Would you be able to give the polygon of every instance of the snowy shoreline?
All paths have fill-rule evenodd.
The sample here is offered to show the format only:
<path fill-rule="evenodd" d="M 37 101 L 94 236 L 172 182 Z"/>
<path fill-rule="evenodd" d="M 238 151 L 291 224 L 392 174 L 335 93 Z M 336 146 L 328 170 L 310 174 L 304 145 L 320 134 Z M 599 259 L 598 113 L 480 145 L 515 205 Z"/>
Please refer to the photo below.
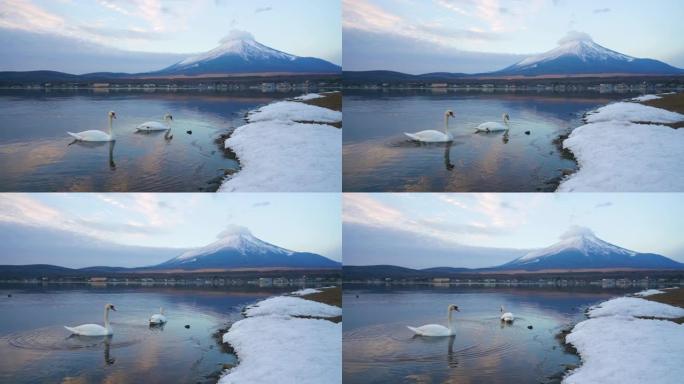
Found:
<path fill-rule="evenodd" d="M 662 124 L 676 123 L 684 120 L 684 115 L 662 109 L 641 104 L 637 102 L 659 99 L 658 95 L 645 95 L 632 99 L 609 104 L 589 113 L 585 117 L 585 124 L 574 129 L 562 143 L 562 148 L 570 150 L 576 159 L 579 169 L 574 173 L 562 179 L 556 192 L 653 192 L 684 191 L 684 179 L 680 171 L 680 166 L 684 161 L 684 154 L 681 150 L 684 145 L 684 130 L 672 128 Z"/>
<path fill-rule="evenodd" d="M 647 290 L 625 297 L 620 297 L 605 301 L 589 308 L 587 312 L 588 319 L 576 324 L 566 338 L 566 343 L 575 347 L 583 362 L 579 367 L 568 372 L 562 380 L 566 384 L 603 383 L 631 383 L 654 382 L 667 384 L 672 383 L 679 383 L 684 372 L 684 368 L 681 364 L 681 357 L 684 353 L 684 325 L 668 320 L 684 316 L 684 308 L 674 306 L 644 299 L 644 297 L 665 293 L 657 290 Z"/>
<path fill-rule="evenodd" d="M 239 359 L 238 365 L 226 371 L 220 379 L 218 384 L 263 383 L 290 383 L 294 384 L 333 383 L 341 383 L 342 377 L 341 363 L 342 355 L 342 324 L 328 320 L 342 315 L 342 308 L 315 301 L 304 299 L 309 294 L 320 293 L 327 288 L 307 289 L 293 292 L 288 295 L 271 297 L 246 307 L 243 313 L 245 318 L 233 324 L 221 339 L 232 346 Z"/>
<path fill-rule="evenodd" d="M 342 122 L 342 112 L 304 103 L 304 101 L 324 98 L 326 94 L 305 94 L 289 100 L 275 102 L 248 112 L 246 119 L 247 123 L 235 129 L 225 142 L 224 147 L 233 151 L 239 159 L 241 168 L 238 172 L 225 178 L 217 192 L 243 192 L 248 191 L 271 192 L 341 192 L 341 152 L 342 130 L 331 125 Z"/>

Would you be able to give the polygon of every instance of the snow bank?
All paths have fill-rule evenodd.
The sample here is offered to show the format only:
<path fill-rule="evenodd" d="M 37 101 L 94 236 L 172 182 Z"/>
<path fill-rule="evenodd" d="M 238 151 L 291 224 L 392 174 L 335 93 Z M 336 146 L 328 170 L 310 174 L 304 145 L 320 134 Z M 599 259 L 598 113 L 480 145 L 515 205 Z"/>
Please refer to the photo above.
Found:
<path fill-rule="evenodd" d="M 591 318 L 620 315 L 618 316 L 626 316 L 641 317 L 652 316 L 660 318 L 675 318 L 684 316 L 684 309 L 666 304 L 633 297 L 620 297 L 602 303 L 589 309 L 588 314 Z"/>
<path fill-rule="evenodd" d="M 245 313 L 247 317 L 271 315 L 305 316 L 320 317 L 334 317 L 342 315 L 342 308 L 318 302 L 295 297 L 280 296 L 267 299 L 246 308 Z"/>
<path fill-rule="evenodd" d="M 589 123 L 613 121 L 632 122 L 671 123 L 675 123 L 684 120 L 684 115 L 662 109 L 631 102 L 617 102 L 599 108 L 585 117 L 586 122 Z"/>
<path fill-rule="evenodd" d="M 307 288 L 292 292 L 291 291 L 291 295 L 300 296 L 302 296 L 316 293 L 320 293 L 323 291 L 316 289 L 310 288 Z"/>
<path fill-rule="evenodd" d="M 664 293 L 663 291 L 655 289 L 646 289 L 648 290 L 641 291 L 633 294 L 634 296 L 643 297 L 651 296 L 652 295 Z"/>
<path fill-rule="evenodd" d="M 557 191 L 562 192 L 584 191 L 609 192 L 613 191 L 628 192 L 651 192 L 684 191 L 684 175 L 681 171 L 681 166 L 684 162 L 684 129 L 673 129 L 665 126 L 638 124 L 621 121 L 608 121 L 584 125 L 575 129 L 563 143 L 564 147 L 572 151 L 579 164 L 579 170 L 562 181 Z"/>
<path fill-rule="evenodd" d="M 248 124 L 237 128 L 225 144 L 226 148 L 231 148 L 239 157 L 242 169 L 223 183 L 218 190 L 222 192 L 242 192 L 249 191 L 268 192 L 272 191 L 291 192 L 339 192 L 341 188 L 341 150 L 342 130 L 330 126 L 319 124 L 306 124 L 280 121 L 276 122 L 271 121 Z"/>
<path fill-rule="evenodd" d="M 323 97 L 325 97 L 320 94 L 314 93 L 311 93 L 303 95 L 293 98 L 296 100 L 300 100 L 303 101 L 321 98 Z"/>
<path fill-rule="evenodd" d="M 632 99 L 630 100 L 639 102 L 653 100 L 662 98 L 660 96 L 651 94 L 647 94 L 649 95 L 643 95 Z"/>
<path fill-rule="evenodd" d="M 336 324 L 326 320 L 306 319 L 276 316 L 263 316 L 249 318 L 236 322 L 223 337 L 223 341 L 232 345 L 239 357 L 239 365 L 232 369 L 219 380 L 219 384 L 262 383 L 304 384 L 335 383 L 342 383 L 341 361 L 342 343 L 342 328 L 340 323 Z"/>
<path fill-rule="evenodd" d="M 247 119 L 249 123 L 236 129 L 225 143 L 225 147 L 233 150 L 240 160 L 241 170 L 236 174 L 228 177 L 219 188 L 219 192 L 244 192 L 248 191 L 269 192 L 339 192 L 341 188 L 342 131 L 326 124 L 310 124 L 302 122 L 333 123 L 342 121 L 341 112 L 293 101 L 280 101 L 268 105 L 249 113 Z M 308 94 L 300 97 L 313 98 Z"/>
<path fill-rule="evenodd" d="M 297 297 L 279 296 L 269 298 L 247 308 L 245 312 L 246 318 L 235 323 L 223 337 L 223 342 L 231 345 L 238 355 L 239 364 L 230 370 L 219 380 L 219 384 L 264 383 L 306 384 L 323 383 L 342 383 L 342 324 L 320 319 L 304 319 L 291 316 L 332 317 L 342 315 L 341 308 Z M 319 290 L 309 288 L 294 292 L 292 294 L 315 291 Z"/>
<path fill-rule="evenodd" d="M 604 302 L 591 308 L 588 313 L 590 318 L 576 325 L 565 340 L 575 346 L 582 359 L 582 365 L 568 374 L 562 381 L 566 384 L 602 383 L 610 384 L 643 383 L 649 382 L 666 383 L 680 383 L 684 372 L 684 367 L 681 363 L 681 358 L 684 354 L 684 326 L 667 320 L 639 319 L 633 316 L 671 318 L 684 316 L 684 309 L 635 297 L 621 297 Z M 655 290 L 648 290 L 639 293 L 646 295 L 662 292 Z"/>
<path fill-rule="evenodd" d="M 316 122 L 325 123 L 334 123 L 342 121 L 342 114 L 341 112 L 317 106 L 305 104 L 300 102 L 286 101 L 281 101 L 270 104 L 248 113 L 247 120 L 250 122 L 255 122 L 275 120 Z"/>
<path fill-rule="evenodd" d="M 587 320 L 577 324 L 566 339 L 576 347 L 582 358 L 583 364 L 564 378 L 563 383 L 569 384 L 592 383 L 616 384 L 639 383 L 651 383 L 670 384 L 681 383 L 684 372 L 682 361 L 684 354 L 684 326 L 665 320 L 646 320 L 615 316 Z"/>

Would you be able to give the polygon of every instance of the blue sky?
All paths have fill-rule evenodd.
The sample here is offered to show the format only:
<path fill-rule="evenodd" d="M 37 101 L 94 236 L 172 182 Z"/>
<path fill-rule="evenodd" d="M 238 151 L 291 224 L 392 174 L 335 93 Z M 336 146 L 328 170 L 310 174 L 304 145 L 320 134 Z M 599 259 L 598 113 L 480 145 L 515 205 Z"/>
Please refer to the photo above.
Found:
<path fill-rule="evenodd" d="M 88 53 L 75 51 L 108 50 L 112 53 L 133 51 L 146 53 L 185 54 L 207 51 L 217 46 L 219 41 L 232 30 L 249 31 L 261 43 L 276 49 L 297 55 L 319 57 L 340 65 L 342 59 L 341 44 L 341 3 L 336 1 L 292 0 L 4 0 L 0 4 L 0 41 L 4 34 L 24 43 L 3 47 L 3 57 L 0 61 L 0 69 L 16 69 L 17 61 L 7 59 L 7 55 L 20 55 L 26 69 L 35 69 L 40 64 L 45 65 L 45 58 L 32 56 L 24 53 L 43 49 L 54 52 L 60 70 L 75 72 L 84 71 L 78 61 L 78 55 Z M 129 70 L 129 66 L 103 54 L 100 70 Z M 70 49 L 73 56 L 71 66 L 64 64 L 55 44 L 62 50 Z M 164 57 L 171 65 L 177 56 L 168 55 Z M 149 69 L 141 59 L 140 71 Z"/>
<path fill-rule="evenodd" d="M 471 267 L 494 266 L 511 260 L 528 250 L 545 247 L 555 243 L 572 225 L 591 228 L 599 238 L 619 246 L 636 251 L 658 253 L 684 263 L 684 239 L 681 235 L 681 223 L 684 216 L 684 194 L 641 194 L 633 193 L 611 194 L 534 194 L 461 194 L 405 193 L 401 194 L 345 194 L 343 220 L 344 265 L 389 264 L 421 268 L 438 266 Z"/>
<path fill-rule="evenodd" d="M 16 243 L 15 239 L 2 238 L 14 234 L 13 228 L 21 227 L 25 238 L 21 239 L 23 253 L 34 244 L 37 250 L 47 233 L 58 231 L 68 238 L 81 242 L 86 238 L 120 245 L 187 249 L 206 245 L 216 240 L 216 236 L 232 224 L 248 227 L 257 238 L 291 250 L 313 252 L 341 261 L 341 224 L 340 211 L 341 197 L 337 194 L 289 194 L 285 193 L 215 194 L 176 194 L 128 193 L 124 194 L 68 193 L 34 193 L 29 194 L 0 194 L 0 205 L 0 244 Z M 122 260 L 103 259 L 94 251 L 87 261 L 75 265 L 67 250 L 43 255 L 38 260 L 32 255 L 31 264 L 39 262 L 71 266 L 122 265 Z M 11 260 L 13 264 L 20 263 L 5 249 L 0 254 L 0 265 Z M 139 260 L 124 265 L 148 265 L 162 260 Z"/>
<path fill-rule="evenodd" d="M 684 33 L 684 24 L 680 21 L 684 12 L 684 2 L 677 0 L 631 1 L 605 0 L 343 0 L 343 41 L 344 57 L 343 66 L 345 70 L 389 69 L 412 73 L 423 73 L 435 71 L 464 72 L 470 73 L 495 70 L 514 63 L 526 55 L 547 51 L 555 47 L 558 41 L 570 31 L 586 32 L 598 43 L 610 49 L 633 56 L 657 59 L 679 67 L 684 67 L 684 45 L 680 42 Z"/>

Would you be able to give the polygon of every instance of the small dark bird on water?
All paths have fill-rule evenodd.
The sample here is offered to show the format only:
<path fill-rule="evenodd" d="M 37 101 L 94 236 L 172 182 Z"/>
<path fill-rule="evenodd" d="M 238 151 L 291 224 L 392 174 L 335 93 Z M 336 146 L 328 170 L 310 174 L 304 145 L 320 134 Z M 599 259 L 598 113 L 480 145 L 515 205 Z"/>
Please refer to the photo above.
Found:
<path fill-rule="evenodd" d="M 526 135 L 530 135 L 530 131 L 529 130 L 524 132 Z"/>
<path fill-rule="evenodd" d="M 533 329 L 533 326 L 532 325 L 528 325 L 527 328 L 529 329 Z"/>
<path fill-rule="evenodd" d="M 10 294 L 8 294 L 7 297 L 12 297 L 12 295 Z"/>
<path fill-rule="evenodd" d="M 187 130 L 186 133 L 190 135 L 192 134 L 192 131 L 191 130 Z"/>
<path fill-rule="evenodd" d="M 188 329 L 190 328 L 190 325 L 185 325 L 185 328 Z"/>

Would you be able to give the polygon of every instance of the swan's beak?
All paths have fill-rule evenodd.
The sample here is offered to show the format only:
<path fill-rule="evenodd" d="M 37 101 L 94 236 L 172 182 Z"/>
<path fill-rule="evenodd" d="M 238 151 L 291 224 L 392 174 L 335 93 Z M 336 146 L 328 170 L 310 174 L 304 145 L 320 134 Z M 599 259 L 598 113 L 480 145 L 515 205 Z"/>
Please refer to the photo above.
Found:
<path fill-rule="evenodd" d="M 116 311 L 116 309 L 113 305 L 109 308 L 111 308 L 111 310 Z"/>

